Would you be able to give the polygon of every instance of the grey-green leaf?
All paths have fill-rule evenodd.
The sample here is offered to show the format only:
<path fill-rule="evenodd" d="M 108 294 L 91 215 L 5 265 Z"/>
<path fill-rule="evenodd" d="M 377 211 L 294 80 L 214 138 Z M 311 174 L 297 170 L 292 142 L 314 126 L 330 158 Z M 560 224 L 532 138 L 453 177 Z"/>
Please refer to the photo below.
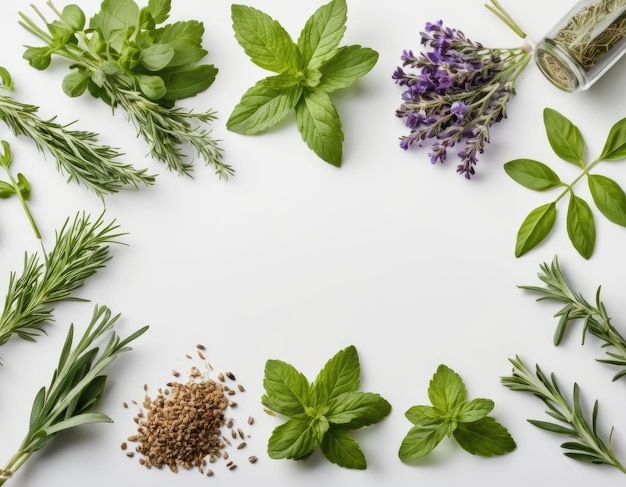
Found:
<path fill-rule="evenodd" d="M 527 159 L 515 159 L 504 164 L 504 170 L 512 179 L 521 185 L 529 189 L 537 191 L 545 191 L 557 187 L 562 184 L 558 175 L 549 167 L 545 164 L 535 160 Z"/>
<path fill-rule="evenodd" d="M 330 92 L 350 86 L 355 81 L 369 72 L 375 65 L 378 60 L 378 53 L 372 49 L 362 47 L 358 45 L 340 47 L 331 58 L 319 68 L 322 75 L 318 88 L 328 92 Z"/>
<path fill-rule="evenodd" d="M 572 163 L 580 167 L 584 167 L 584 154 L 585 146 L 583 137 L 579 130 L 571 121 L 555 110 L 549 108 L 545 108 L 543 114 L 545 128 L 549 142 L 555 154 L 564 160 Z"/>
<path fill-rule="evenodd" d="M 334 0 L 329 3 L 320 7 L 307 21 L 298 39 L 297 45 L 302 56 L 304 65 L 312 69 L 319 68 L 324 61 L 333 54 L 345 32 L 346 28 L 347 14 L 347 5 L 345 0 Z"/>
<path fill-rule="evenodd" d="M 567 232 L 571 242 L 580 255 L 587 259 L 592 255 L 595 244 L 596 234 L 595 223 L 591 209 L 587 202 L 571 193 L 568 209 L 567 218 Z"/>
<path fill-rule="evenodd" d="M 601 154 L 598 159 L 601 160 L 616 160 L 626 158 L 626 117 L 616 123 L 611 128 L 604 147 Z"/>
<path fill-rule="evenodd" d="M 515 256 L 520 257 L 535 247 L 544 240 L 553 228 L 556 218 L 556 204 L 552 202 L 534 209 L 524 220 L 518 231 L 515 250 Z"/>
<path fill-rule="evenodd" d="M 626 195 L 622 188 L 613 180 L 607 177 L 600 175 L 588 175 L 588 183 L 592 197 L 596 206 L 604 216 L 612 222 L 626 227 Z"/>

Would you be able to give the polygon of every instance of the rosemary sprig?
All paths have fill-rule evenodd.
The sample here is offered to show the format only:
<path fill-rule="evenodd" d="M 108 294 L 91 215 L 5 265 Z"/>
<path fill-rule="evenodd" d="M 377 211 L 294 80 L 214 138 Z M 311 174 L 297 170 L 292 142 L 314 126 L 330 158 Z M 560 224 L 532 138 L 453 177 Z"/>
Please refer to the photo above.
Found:
<path fill-rule="evenodd" d="M 67 174 L 69 181 L 75 181 L 91 190 L 99 196 L 115 193 L 126 187 L 138 187 L 142 185 L 153 185 L 155 177 L 146 173 L 146 169 L 137 170 L 131 165 L 119 162 L 120 152 L 110 146 L 98 144 L 98 133 L 69 129 L 73 123 L 62 125 L 55 121 L 56 117 L 44 119 L 38 115 L 39 107 L 17 101 L 8 95 L 0 94 L 0 117 L 16 136 L 24 135 L 33 140 L 38 150 L 43 153 L 49 152 L 56 161 L 59 172 Z M 13 83 L 9 74 L 4 68 L 0 68 L 1 87 L 12 92 Z"/>
<path fill-rule="evenodd" d="M 577 320 L 583 320 L 582 344 L 585 342 L 585 336 L 588 332 L 603 342 L 602 348 L 607 349 L 606 353 L 610 358 L 597 361 L 621 367 L 620 371 L 612 379 L 616 380 L 626 375 L 626 340 L 612 325 L 604 304 L 600 298 L 601 287 L 598 287 L 595 297 L 595 306 L 590 303 L 579 293 L 573 292 L 567 282 L 560 268 L 556 255 L 551 264 L 544 263 L 540 265 L 541 271 L 538 275 L 539 279 L 545 283 L 546 287 L 532 286 L 518 286 L 521 288 L 541 294 L 537 301 L 548 300 L 565 303 L 564 307 L 555 314 L 559 320 L 554 336 L 554 345 L 560 345 L 570 323 Z"/>
<path fill-rule="evenodd" d="M 99 402 L 103 393 L 107 376 L 102 373 L 121 353 L 131 350 L 128 344 L 144 333 L 149 328 L 145 325 L 126 338 L 122 340 L 113 329 L 120 315 L 111 316 L 111 311 L 105 306 L 96 306 L 90 323 L 77 344 L 73 347 L 74 325 L 70 325 L 68 334 L 61 352 L 58 364 L 48 388 L 42 387 L 37 394 L 32 405 L 28 432 L 17 451 L 0 472 L 0 487 L 4 484 L 34 453 L 44 447 L 61 431 L 85 424 L 101 422 L 113 422 L 108 416 L 100 412 L 91 411 Z M 105 335 L 110 334 L 106 343 L 100 343 Z"/>
<path fill-rule="evenodd" d="M 0 346 L 4 345 L 13 335 L 34 342 L 36 337 L 44 333 L 43 323 L 53 321 L 54 304 L 64 301 L 83 301 L 73 295 L 74 291 L 82 286 L 86 280 L 104 266 L 111 257 L 109 253 L 109 243 L 117 243 L 116 238 L 123 234 L 117 232 L 119 226 L 113 221 L 105 225 L 102 214 L 92 223 L 88 215 L 78 214 L 71 223 L 67 220 L 57 234 L 54 248 L 46 255 L 42 264 L 38 253 L 25 254 L 23 270 L 19 278 L 15 272 L 11 273 L 3 310 L 0 319 Z"/>
<path fill-rule="evenodd" d="M 580 399 L 580 387 L 575 383 L 573 389 L 573 405 L 561 393 L 555 374 L 547 376 L 537 364 L 535 375 L 525 365 L 517 355 L 515 359 L 509 359 L 514 368 L 511 376 L 501 378 L 502 384 L 508 388 L 515 391 L 530 392 L 543 401 L 548 408 L 546 413 L 557 421 L 557 423 L 537 420 L 527 420 L 532 424 L 539 428 L 553 433 L 565 435 L 575 440 L 563 443 L 561 447 L 565 450 L 564 455 L 575 460 L 586 463 L 611 465 L 626 474 L 626 469 L 616 457 L 611 445 L 612 435 L 612 430 L 606 443 L 597 431 L 598 401 L 595 401 L 592 414 L 591 423 L 585 418 Z"/>

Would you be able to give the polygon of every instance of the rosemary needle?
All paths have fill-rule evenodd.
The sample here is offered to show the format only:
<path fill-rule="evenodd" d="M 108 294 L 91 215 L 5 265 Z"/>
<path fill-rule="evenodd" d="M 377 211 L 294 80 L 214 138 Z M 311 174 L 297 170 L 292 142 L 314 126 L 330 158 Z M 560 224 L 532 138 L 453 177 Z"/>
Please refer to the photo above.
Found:
<path fill-rule="evenodd" d="M 54 438 L 58 432 L 85 424 L 112 421 L 106 414 L 90 411 L 100 402 L 107 378 L 102 372 L 122 353 L 132 349 L 127 345 L 144 333 L 149 328 L 145 325 L 123 340 L 112 330 L 120 315 L 112 316 L 108 307 L 96 305 L 90 323 L 77 344 L 73 344 L 74 328 L 71 324 L 49 387 L 42 387 L 36 395 L 31 409 L 29 429 L 19 448 L 4 468 L 0 470 L 0 487 L 35 453 L 42 448 Z M 100 343 L 108 333 L 108 340 L 104 343 Z"/>
<path fill-rule="evenodd" d="M 57 234 L 54 247 L 45 257 L 42 264 L 38 253 L 25 254 L 22 273 L 19 277 L 15 272 L 11 273 L 3 310 L 0 319 L 0 346 L 4 345 L 13 335 L 31 341 L 44 332 L 42 325 L 46 322 L 53 320 L 54 304 L 62 301 L 81 300 L 73 296 L 73 292 L 110 260 L 109 244 L 122 234 L 117 232 L 119 227 L 113 222 L 105 224 L 102 213 L 93 223 L 88 215 L 78 214 L 70 224 L 69 218 Z"/>

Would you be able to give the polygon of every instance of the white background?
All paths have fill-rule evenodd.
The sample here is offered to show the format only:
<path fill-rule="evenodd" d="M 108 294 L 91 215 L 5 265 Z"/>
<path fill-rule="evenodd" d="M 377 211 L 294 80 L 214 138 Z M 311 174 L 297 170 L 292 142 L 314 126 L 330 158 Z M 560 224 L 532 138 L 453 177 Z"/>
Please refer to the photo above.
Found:
<path fill-rule="evenodd" d="M 216 109 L 220 117 L 212 127 L 237 175 L 224 183 L 198 160 L 193 179 L 166 172 L 162 163 L 146 158 L 147 147 L 124 115 L 91 98 L 69 99 L 60 88 L 67 66 L 59 59 L 45 72 L 35 71 L 21 57 L 24 44 L 39 44 L 17 24 L 19 9 L 32 14 L 26 2 L 4 0 L 0 17 L 1 63 L 14 75 L 16 100 L 41 106 L 40 115 L 101 133 L 100 142 L 122 148 L 125 160 L 160 174 L 155 186 L 107 197 L 105 219 L 119 222 L 127 246 L 112 246 L 112 261 L 77 293 L 92 302 L 59 304 L 55 321 L 35 344 L 13 339 L 0 350 L 0 463 L 5 464 L 26 434 L 30 405 L 38 388 L 49 383 L 69 322 L 83 330 L 96 302 L 123 314 L 117 331 L 124 336 L 147 323 L 151 329 L 109 369 L 108 387 L 99 409 L 112 417 L 116 423 L 85 426 L 63 435 L 33 457 L 7 485 L 23 486 L 200 485 L 375 485 L 619 485 L 625 478 L 614 468 L 579 464 L 563 456 L 560 443 L 566 440 L 528 425 L 526 418 L 547 419 L 538 399 L 503 388 L 499 378 L 512 372 L 507 359 L 519 354 L 530 367 L 536 363 L 557 374 L 566 392 L 579 381 L 586 405 L 600 399 L 600 427 L 604 434 L 615 424 L 614 445 L 619 457 L 626 460 L 625 383 L 611 383 L 613 368 L 594 361 L 604 355 L 594 339 L 581 346 L 579 324 L 558 349 L 551 344 L 557 305 L 535 302 L 535 297 L 516 286 L 538 284 L 539 264 L 557 256 L 574 287 L 591 300 L 599 284 L 614 325 L 622 328 L 626 314 L 623 296 L 626 231 L 597 215 L 598 237 L 594 256 L 586 262 L 573 250 L 565 234 L 563 204 L 554 233 L 541 246 L 517 260 L 513 254 L 516 230 L 528 212 L 556 195 L 530 192 L 510 180 L 501 167 L 507 160 L 522 157 L 544 160 L 569 182 L 579 170 L 552 155 L 543 130 L 542 111 L 548 105 L 577 123 L 587 142 L 590 161 L 600 152 L 609 128 L 626 114 L 623 92 L 626 62 L 620 63 L 588 92 L 568 95 L 551 86 L 532 63 L 521 77 L 506 120 L 492 129 L 492 141 L 477 165 L 478 175 L 469 182 L 456 173 L 454 156 L 442 165 L 431 166 L 426 149 L 403 152 L 397 138 L 407 131 L 395 114 L 402 90 L 390 80 L 403 49 L 420 50 L 419 33 L 425 22 L 440 20 L 488 46 L 513 47 L 522 42 L 476 0 L 349 1 L 348 28 L 342 44 L 360 44 L 378 50 L 381 59 L 368 76 L 334 96 L 345 130 L 344 163 L 340 170 L 319 160 L 300 139 L 293 118 L 264 134 L 246 137 L 226 131 L 225 121 L 244 91 L 267 73 L 251 63 L 233 37 L 229 1 L 175 0 L 170 20 L 200 19 L 205 23 L 207 59 L 221 70 L 212 88 L 183 104 L 197 110 Z M 150 471 L 124 456 L 118 445 L 135 431 L 134 409 L 124 410 L 122 402 L 142 398 L 144 382 L 153 392 L 170 380 L 172 367 L 184 371 L 196 343 L 204 343 L 215 370 L 232 370 L 248 392 L 238 395 L 237 418 L 256 417 L 245 454 L 260 457 L 254 466 L 242 459 L 233 473 L 219 463 L 211 480 L 195 472 Z M 266 453 L 267 438 L 282 419 L 265 415 L 260 400 L 265 360 L 284 359 L 313 379 L 328 357 L 352 343 L 357 347 L 362 364 L 362 390 L 381 393 L 394 407 L 387 420 L 355 433 L 369 463 L 366 471 L 350 471 L 328 463 L 319 453 L 305 462 L 271 460 Z M 519 447 L 509 455 L 488 459 L 471 456 L 447 440 L 419 465 L 404 465 L 397 457 L 398 446 L 411 425 L 403 416 L 409 406 L 428 403 L 426 391 L 433 372 L 443 362 L 463 376 L 470 397 L 489 397 L 497 403 L 493 415 L 509 428 Z M 27 138 L 16 138 L 2 125 L 0 137 L 12 143 L 15 170 L 25 173 L 33 188 L 31 207 L 49 249 L 62 223 L 84 209 L 95 217 L 104 209 L 96 196 L 60 176 L 51 157 L 44 158 Z M 10 271 L 21 271 L 23 253 L 41 250 L 16 200 L 0 201 L 0 288 L 4 294 Z M 570 8 L 571 1 L 502 2 L 532 38 L 539 39 Z M 296 38 L 305 21 L 323 1 L 251 0 L 247 3 L 272 15 Z M 601 164 L 596 171 L 626 184 L 623 162 Z M 89 17 L 97 10 L 99 1 L 79 2 Z M 580 184 L 579 195 L 591 201 L 584 184 Z M 50 12 L 43 1 L 36 3 L 43 12 Z"/>

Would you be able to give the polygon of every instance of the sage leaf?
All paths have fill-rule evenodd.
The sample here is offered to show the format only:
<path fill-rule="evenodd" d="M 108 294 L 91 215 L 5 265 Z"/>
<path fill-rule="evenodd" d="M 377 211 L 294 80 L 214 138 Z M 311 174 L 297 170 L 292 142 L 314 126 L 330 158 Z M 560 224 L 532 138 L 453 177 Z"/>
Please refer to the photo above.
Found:
<path fill-rule="evenodd" d="M 626 158 L 626 117 L 613 125 L 610 131 L 601 154 L 598 158 L 600 160 L 616 160 Z"/>
<path fill-rule="evenodd" d="M 518 231 L 515 250 L 515 256 L 520 257 L 535 247 L 544 240 L 553 228 L 556 218 L 556 202 L 551 202 L 532 210 L 522 223 Z"/>
<path fill-rule="evenodd" d="M 41 430 L 41 432 L 37 432 L 36 435 L 46 436 L 55 434 L 61 431 L 85 424 L 96 423 L 113 423 L 112 419 L 108 416 L 102 413 L 96 412 L 89 413 L 85 413 L 74 416 L 54 424 Z"/>
<path fill-rule="evenodd" d="M 324 91 L 314 90 L 306 93 L 296 106 L 296 118 L 298 130 L 306 144 L 323 160 L 337 167 L 341 166 L 343 154 L 342 146 L 344 138 L 340 117 L 333 103 Z"/>
<path fill-rule="evenodd" d="M 331 58 L 319 68 L 321 73 L 321 78 L 318 88 L 330 93 L 336 90 L 348 87 L 355 81 L 366 74 L 374 67 L 378 60 L 378 53 L 371 49 L 362 47 L 358 45 L 340 47 Z"/>
<path fill-rule="evenodd" d="M 549 142 L 555 154 L 564 160 L 572 163 L 580 167 L 584 167 L 584 152 L 585 146 L 583 137 L 578 128 L 568 119 L 555 110 L 549 108 L 545 108 L 543 114 L 545 128 Z"/>
<path fill-rule="evenodd" d="M 600 175 L 588 175 L 588 183 L 591 194 L 595 204 L 602 214 L 610 221 L 619 225 L 626 226 L 626 195 L 622 188 L 613 180 L 607 177 Z"/>
<path fill-rule="evenodd" d="M 323 438 L 320 448 L 324 456 L 331 462 L 345 468 L 364 470 L 367 466 L 365 457 L 358 443 L 355 441 L 347 430 L 330 430 Z"/>
<path fill-rule="evenodd" d="M 596 230 L 593 215 L 590 206 L 582 199 L 571 193 L 567 215 L 567 232 L 571 242 L 580 255 L 587 259 L 592 255 L 595 243 L 596 235 Z"/>
<path fill-rule="evenodd" d="M 529 189 L 537 191 L 545 191 L 562 185 L 560 178 L 552 169 L 545 164 L 535 160 L 527 159 L 515 159 L 504 164 L 504 170 L 512 179 L 521 185 Z"/>
<path fill-rule="evenodd" d="M 490 457 L 494 455 L 502 455 L 511 452 L 516 448 L 516 444 L 507 429 L 492 417 L 488 416 L 473 422 L 465 422 L 460 424 L 453 434 L 455 439 L 462 448 L 472 454 L 486 457 Z M 486 437 L 490 441 L 485 441 Z"/>
<path fill-rule="evenodd" d="M 298 38 L 297 45 L 302 56 L 303 64 L 308 66 L 311 69 L 319 68 L 325 60 L 331 56 L 338 46 L 346 30 L 347 12 L 347 5 L 345 0 L 337 0 L 322 6 L 308 19 Z"/>

